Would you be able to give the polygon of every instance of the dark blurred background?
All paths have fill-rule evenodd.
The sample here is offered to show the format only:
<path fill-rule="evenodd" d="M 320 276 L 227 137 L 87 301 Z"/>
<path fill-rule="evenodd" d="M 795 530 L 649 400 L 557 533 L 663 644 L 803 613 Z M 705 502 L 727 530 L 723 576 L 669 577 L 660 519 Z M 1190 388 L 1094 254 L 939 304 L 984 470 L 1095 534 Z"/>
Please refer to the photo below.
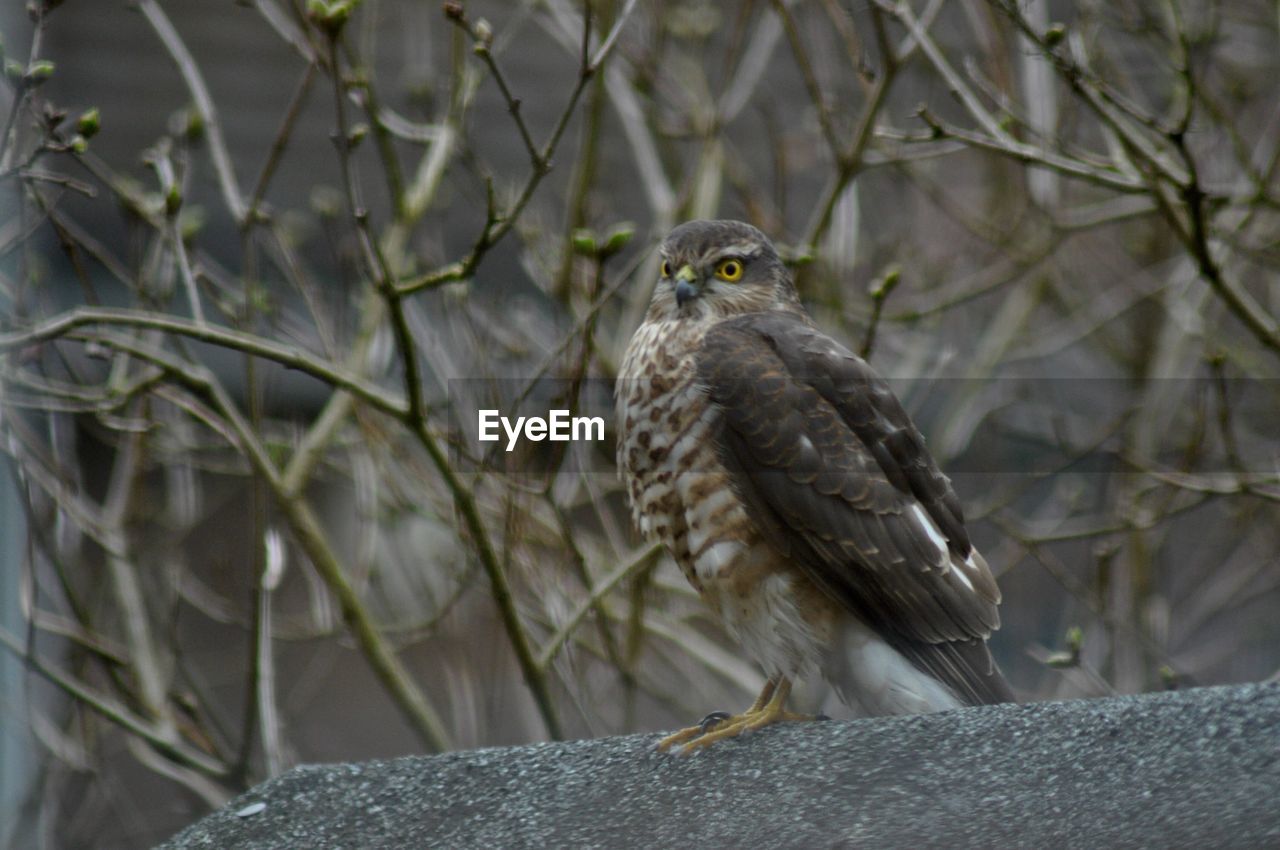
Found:
<path fill-rule="evenodd" d="M 953 481 L 1005 595 L 994 651 L 1021 696 L 1033 701 L 1266 679 L 1280 672 L 1280 479 L 1276 445 L 1280 412 L 1280 23 L 1274 2 L 946 2 L 466 2 L 284 0 L 33 3 L 0 10 L 5 61 L 0 148 L 0 377 L 0 847 L 148 847 L 247 787 L 297 764 L 664 729 L 749 702 L 761 682 L 665 556 L 634 533 L 613 468 L 612 375 L 657 279 L 653 248 L 674 223 L 703 216 L 747 219 L 774 237 L 816 319 L 888 376 Z M 604 442 L 527 444 L 511 453 L 475 441 L 475 410 L 534 405 L 606 417 Z M 800 699 L 847 717 L 815 681 Z"/>

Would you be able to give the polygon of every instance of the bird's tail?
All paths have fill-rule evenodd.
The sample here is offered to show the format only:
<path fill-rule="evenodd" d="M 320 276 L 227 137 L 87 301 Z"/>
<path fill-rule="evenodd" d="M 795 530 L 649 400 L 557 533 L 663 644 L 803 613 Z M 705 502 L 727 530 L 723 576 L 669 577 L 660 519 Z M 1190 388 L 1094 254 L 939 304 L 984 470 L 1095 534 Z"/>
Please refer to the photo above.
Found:
<path fill-rule="evenodd" d="M 875 630 L 856 618 L 849 616 L 840 628 L 824 665 L 824 674 L 843 701 L 854 710 L 869 716 L 928 713 L 970 705 L 1016 701 L 1013 693 L 992 660 L 983 640 L 931 644 L 900 641 L 896 646 Z"/>

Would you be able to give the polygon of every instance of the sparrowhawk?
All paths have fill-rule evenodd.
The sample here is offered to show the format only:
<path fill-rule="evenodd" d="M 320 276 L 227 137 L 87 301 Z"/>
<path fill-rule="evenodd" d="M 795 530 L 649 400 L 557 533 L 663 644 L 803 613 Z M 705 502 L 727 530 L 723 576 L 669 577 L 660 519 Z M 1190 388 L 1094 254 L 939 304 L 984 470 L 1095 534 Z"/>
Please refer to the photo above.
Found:
<path fill-rule="evenodd" d="M 865 714 L 907 714 L 1014 699 L 985 642 L 998 623 L 999 591 L 985 561 L 970 541 L 956 494 L 926 448 L 922 436 L 886 383 L 859 357 L 816 327 L 799 300 L 793 281 L 769 240 L 755 227 L 736 221 L 691 221 L 675 228 L 661 246 L 660 276 L 645 318 L 626 350 L 616 387 L 619 424 L 618 459 L 635 519 L 644 535 L 663 541 L 684 574 L 767 676 L 765 688 L 745 714 L 716 717 L 664 739 L 662 749 L 683 743 L 685 752 L 781 720 L 803 719 L 784 706 L 795 679 L 820 670 L 845 702 Z"/>

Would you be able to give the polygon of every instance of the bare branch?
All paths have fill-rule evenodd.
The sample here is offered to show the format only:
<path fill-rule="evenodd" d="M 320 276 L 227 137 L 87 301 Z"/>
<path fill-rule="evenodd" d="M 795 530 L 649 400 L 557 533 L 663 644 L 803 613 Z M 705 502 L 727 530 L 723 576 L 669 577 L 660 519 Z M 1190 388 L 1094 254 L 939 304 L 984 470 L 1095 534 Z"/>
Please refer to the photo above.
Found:
<path fill-rule="evenodd" d="M 47 320 L 27 330 L 0 334 L 0 351 L 7 351 L 58 338 L 76 329 L 98 325 L 119 326 L 158 330 L 209 343 L 267 359 L 287 367 L 297 369 L 351 393 L 372 406 L 394 417 L 403 418 L 410 412 L 406 403 L 359 377 L 299 349 L 281 345 L 251 334 L 213 325 L 201 325 L 182 319 L 149 312 L 115 308 L 88 308 L 80 307 Z"/>
<path fill-rule="evenodd" d="M 244 220 L 247 208 L 240 191 L 230 155 L 226 146 L 219 117 L 211 96 L 196 63 L 168 17 L 155 0 L 138 0 L 138 7 L 156 32 L 180 71 L 206 129 L 214 166 L 228 211 L 238 223 Z"/>

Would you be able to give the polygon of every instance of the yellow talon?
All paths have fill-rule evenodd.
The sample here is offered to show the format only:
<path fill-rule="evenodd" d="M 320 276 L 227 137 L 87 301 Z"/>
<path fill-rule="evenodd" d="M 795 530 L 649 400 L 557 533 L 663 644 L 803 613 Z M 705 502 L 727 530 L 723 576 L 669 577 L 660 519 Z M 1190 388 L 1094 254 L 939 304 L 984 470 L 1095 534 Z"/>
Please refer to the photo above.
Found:
<path fill-rule="evenodd" d="M 760 695 L 750 708 L 741 714 L 721 719 L 709 726 L 707 722 L 683 729 L 663 739 L 658 744 L 659 751 L 666 751 L 677 745 L 682 745 L 679 752 L 686 755 L 719 741 L 734 737 L 748 731 L 753 731 L 775 723 L 814 720 L 813 716 L 794 713 L 786 710 L 785 703 L 792 686 L 787 679 L 772 679 L 767 682 Z"/>

